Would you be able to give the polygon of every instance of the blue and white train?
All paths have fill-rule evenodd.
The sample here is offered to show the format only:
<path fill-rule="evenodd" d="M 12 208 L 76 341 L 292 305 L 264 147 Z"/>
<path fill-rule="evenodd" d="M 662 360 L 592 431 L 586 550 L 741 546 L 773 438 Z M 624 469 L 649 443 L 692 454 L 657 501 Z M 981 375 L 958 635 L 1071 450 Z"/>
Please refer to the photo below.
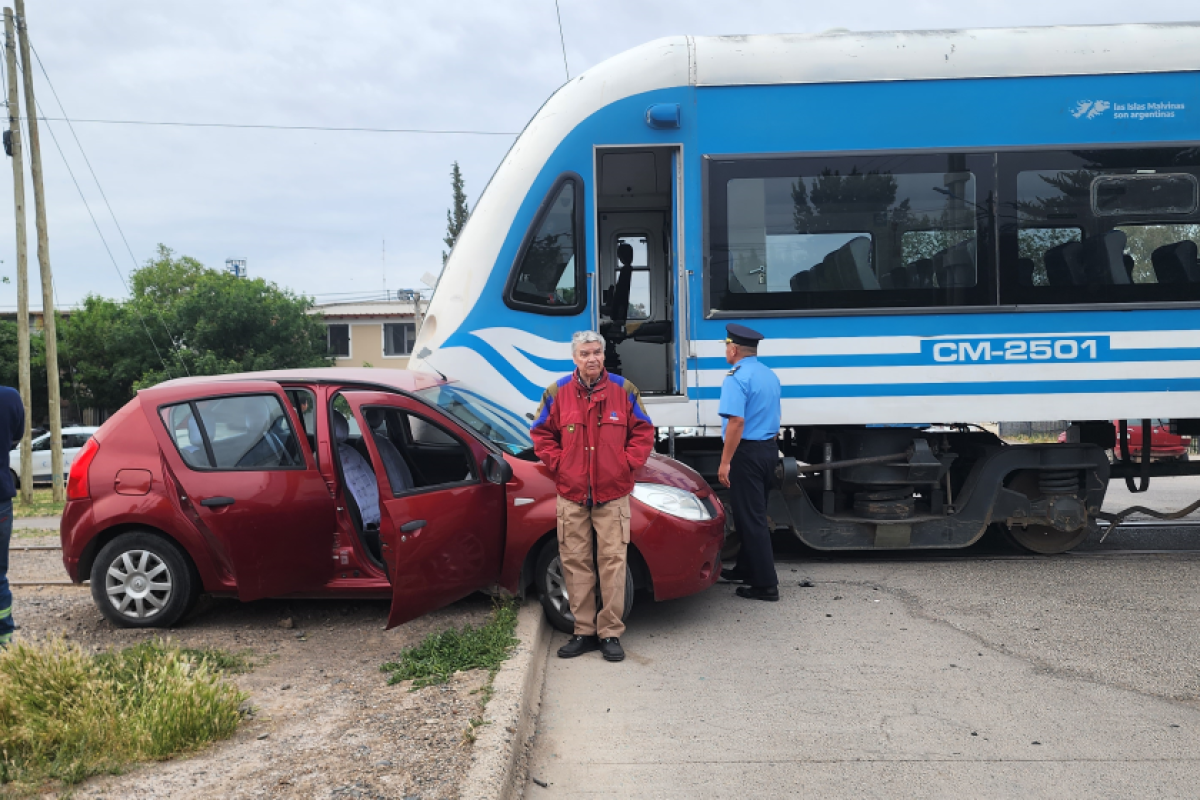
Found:
<path fill-rule="evenodd" d="M 782 453 L 809 466 L 784 460 L 783 490 L 772 500 L 772 516 L 817 548 L 958 547 L 976 541 L 990 523 L 1003 525 L 1023 546 L 1042 553 L 1070 549 L 1092 531 L 1110 475 L 1181 473 L 1188 465 L 1109 463 L 1116 419 L 1171 418 L 1188 428 L 1200 405 L 1200 24 L 1174 24 L 793 35 L 667 38 L 621 53 L 563 85 L 534 116 L 496 171 L 448 260 L 415 348 L 414 368 L 450 374 L 520 412 L 533 411 L 544 386 L 572 368 L 568 343 L 573 330 L 597 328 L 609 339 L 608 366 L 636 383 L 657 426 L 697 427 L 710 436 L 675 441 L 680 456 L 713 475 L 726 323 L 737 320 L 767 335 L 759 355 L 783 380 Z M 1006 447 L 996 437 L 955 422 L 1048 419 L 1076 420 L 1067 444 Z"/>

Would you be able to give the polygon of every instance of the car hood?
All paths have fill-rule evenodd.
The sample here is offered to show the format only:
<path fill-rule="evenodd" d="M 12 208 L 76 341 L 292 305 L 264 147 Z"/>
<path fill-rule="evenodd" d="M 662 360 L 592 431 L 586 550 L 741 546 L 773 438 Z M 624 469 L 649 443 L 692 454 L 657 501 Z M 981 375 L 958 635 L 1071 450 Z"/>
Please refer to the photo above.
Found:
<path fill-rule="evenodd" d="M 667 485 L 686 490 L 698 495 L 707 495 L 709 491 L 708 485 L 698 473 L 681 462 L 653 452 L 646 464 L 634 474 L 635 481 Z"/>

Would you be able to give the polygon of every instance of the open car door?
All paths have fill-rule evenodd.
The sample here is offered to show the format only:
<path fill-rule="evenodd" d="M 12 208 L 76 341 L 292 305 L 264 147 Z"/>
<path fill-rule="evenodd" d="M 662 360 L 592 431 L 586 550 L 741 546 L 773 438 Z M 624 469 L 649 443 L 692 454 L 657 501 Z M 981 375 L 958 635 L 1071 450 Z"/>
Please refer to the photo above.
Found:
<path fill-rule="evenodd" d="M 279 384 L 266 381 L 235 381 L 203 385 L 156 388 L 142 392 L 144 409 L 180 489 L 184 512 L 235 574 L 239 599 L 245 601 L 319 589 L 329 580 L 332 570 L 330 554 L 337 530 L 334 500 L 320 472 L 292 407 Z"/>
<path fill-rule="evenodd" d="M 358 421 L 380 488 L 380 534 L 383 558 L 394 593 L 387 628 L 394 627 L 491 585 L 498 580 L 504 551 L 506 527 L 505 484 L 512 469 L 499 457 L 438 410 L 405 396 L 378 392 L 345 391 L 345 395 Z"/>

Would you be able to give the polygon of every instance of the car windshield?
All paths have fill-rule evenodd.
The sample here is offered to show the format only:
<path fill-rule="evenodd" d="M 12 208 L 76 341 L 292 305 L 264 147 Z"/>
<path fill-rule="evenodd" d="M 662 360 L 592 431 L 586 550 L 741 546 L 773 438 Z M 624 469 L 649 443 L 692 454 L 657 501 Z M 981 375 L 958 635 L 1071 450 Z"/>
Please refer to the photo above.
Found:
<path fill-rule="evenodd" d="M 528 423 L 516 414 L 499 406 L 476 393 L 457 387 L 439 385 L 416 391 L 417 396 L 437 406 L 463 424 L 489 440 L 506 452 L 515 455 L 520 455 L 532 450 L 533 444 Z"/>

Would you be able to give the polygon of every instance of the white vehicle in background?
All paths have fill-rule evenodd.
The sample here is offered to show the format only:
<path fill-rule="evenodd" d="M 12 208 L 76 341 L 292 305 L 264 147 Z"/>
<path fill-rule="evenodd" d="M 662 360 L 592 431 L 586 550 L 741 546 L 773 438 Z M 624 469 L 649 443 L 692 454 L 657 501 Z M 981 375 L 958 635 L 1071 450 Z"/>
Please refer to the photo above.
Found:
<path fill-rule="evenodd" d="M 34 483 L 50 483 L 52 479 L 51 470 L 51 437 L 48 432 L 32 439 L 32 457 L 33 479 Z M 76 426 L 63 428 L 62 432 L 63 446 L 63 476 L 65 480 L 76 454 L 99 428 Z M 21 461 L 19 447 L 10 451 L 9 466 L 15 484 L 19 484 Z"/>

